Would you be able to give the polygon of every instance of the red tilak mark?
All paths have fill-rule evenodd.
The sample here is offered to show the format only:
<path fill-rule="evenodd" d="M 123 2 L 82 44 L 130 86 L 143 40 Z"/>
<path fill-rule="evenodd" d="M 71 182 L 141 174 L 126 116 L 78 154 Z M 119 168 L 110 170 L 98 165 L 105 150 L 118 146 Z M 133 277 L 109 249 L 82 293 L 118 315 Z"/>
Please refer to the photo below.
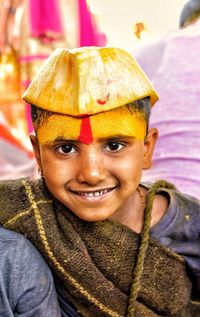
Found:
<path fill-rule="evenodd" d="M 83 143 L 88 144 L 92 143 L 93 139 L 91 127 L 90 121 L 90 117 L 88 115 L 87 117 L 83 117 L 81 120 L 81 124 L 79 140 Z"/>
<path fill-rule="evenodd" d="M 110 95 L 110 93 L 108 93 L 104 99 L 98 99 L 96 100 L 98 104 L 103 105 L 107 103 L 109 99 Z"/>

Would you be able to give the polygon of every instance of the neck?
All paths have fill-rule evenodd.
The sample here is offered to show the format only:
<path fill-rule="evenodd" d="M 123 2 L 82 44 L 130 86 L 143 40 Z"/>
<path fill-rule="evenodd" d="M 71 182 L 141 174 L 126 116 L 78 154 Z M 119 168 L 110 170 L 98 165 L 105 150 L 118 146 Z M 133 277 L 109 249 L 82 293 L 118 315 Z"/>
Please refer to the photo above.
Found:
<path fill-rule="evenodd" d="M 141 233 L 143 227 L 144 219 L 145 200 L 146 200 L 147 191 L 144 187 L 140 186 L 134 193 L 126 202 L 111 218 L 112 219 L 117 221 L 133 230 L 136 233 Z M 168 207 L 169 203 L 168 198 L 162 195 L 157 194 L 154 200 L 151 215 L 151 222 L 150 227 L 154 226 L 161 220 L 165 213 Z"/>
<path fill-rule="evenodd" d="M 140 233 L 142 229 L 143 224 L 144 210 L 145 204 L 144 202 L 146 194 L 145 195 L 146 190 L 143 188 L 139 187 L 129 199 L 121 207 L 111 218 L 112 219 L 117 221 L 126 226 L 130 228 L 136 233 Z"/>

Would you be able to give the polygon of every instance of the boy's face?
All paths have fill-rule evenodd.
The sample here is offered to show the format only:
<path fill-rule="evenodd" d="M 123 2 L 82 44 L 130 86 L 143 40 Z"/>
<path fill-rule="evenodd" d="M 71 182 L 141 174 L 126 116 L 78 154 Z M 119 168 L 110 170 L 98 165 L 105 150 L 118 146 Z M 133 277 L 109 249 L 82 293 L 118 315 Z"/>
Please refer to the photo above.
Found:
<path fill-rule="evenodd" d="M 127 118 L 125 126 L 119 123 L 119 116 L 117 112 L 117 116 L 113 116 L 107 125 L 105 114 L 93 115 L 91 125 L 93 132 L 93 141 L 89 144 L 81 143 L 78 137 L 78 132 L 74 129 L 73 135 L 68 132 L 66 127 L 69 126 L 69 117 L 61 115 L 56 115 L 49 118 L 38 131 L 38 137 L 31 136 L 32 142 L 38 163 L 42 171 L 47 185 L 51 193 L 61 202 L 80 218 L 89 221 L 97 221 L 109 218 L 115 219 L 116 214 L 127 212 L 136 189 L 140 182 L 142 170 L 150 167 L 153 152 L 157 137 L 157 129 L 150 129 L 144 143 L 146 124 L 142 118 L 131 114 L 131 119 Z"/>

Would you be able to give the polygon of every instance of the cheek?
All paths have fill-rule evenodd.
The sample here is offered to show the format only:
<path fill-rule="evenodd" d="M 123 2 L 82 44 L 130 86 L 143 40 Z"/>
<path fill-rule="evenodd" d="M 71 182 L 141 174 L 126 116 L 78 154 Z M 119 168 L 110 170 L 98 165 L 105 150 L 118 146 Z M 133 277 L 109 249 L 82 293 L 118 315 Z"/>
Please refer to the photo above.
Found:
<path fill-rule="evenodd" d="M 60 160 L 56 159 L 53 155 L 46 153 L 42 155 L 41 156 L 42 168 L 45 179 L 47 183 L 54 185 L 54 183 L 57 187 L 58 185 L 66 183 L 71 176 L 73 170 L 72 165 L 68 166 L 70 165 L 64 160 Z"/>
<path fill-rule="evenodd" d="M 126 185 L 132 184 L 136 182 L 139 182 L 141 177 L 142 171 L 142 163 L 140 159 L 128 158 L 128 159 L 120 161 L 117 162 L 117 166 L 115 170 L 116 175 L 116 179 L 117 178 Z"/>
<path fill-rule="evenodd" d="M 130 155 L 128 155 L 127 159 L 119 165 L 119 169 L 126 179 L 127 184 L 130 183 L 139 183 L 142 175 L 143 165 L 144 149 L 142 141 L 138 141 L 138 142 L 135 146 L 134 151 L 132 151 Z"/>

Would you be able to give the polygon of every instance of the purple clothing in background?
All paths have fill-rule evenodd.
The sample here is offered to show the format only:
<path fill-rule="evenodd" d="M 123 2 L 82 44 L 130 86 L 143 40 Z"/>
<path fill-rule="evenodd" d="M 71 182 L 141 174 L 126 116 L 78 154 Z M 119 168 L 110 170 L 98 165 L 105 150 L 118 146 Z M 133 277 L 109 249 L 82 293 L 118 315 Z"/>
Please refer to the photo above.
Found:
<path fill-rule="evenodd" d="M 153 181 L 159 179 L 165 179 L 175 184 L 180 191 L 200 198 L 200 65 L 199 61 L 200 51 L 200 20 L 197 23 L 184 29 L 171 32 L 157 42 L 153 42 L 136 50 L 133 54 L 152 82 L 160 97 L 160 99 L 153 109 L 150 122 L 152 127 L 157 127 L 159 131 L 159 138 L 154 155 L 152 169 L 143 172 L 143 181 Z"/>

